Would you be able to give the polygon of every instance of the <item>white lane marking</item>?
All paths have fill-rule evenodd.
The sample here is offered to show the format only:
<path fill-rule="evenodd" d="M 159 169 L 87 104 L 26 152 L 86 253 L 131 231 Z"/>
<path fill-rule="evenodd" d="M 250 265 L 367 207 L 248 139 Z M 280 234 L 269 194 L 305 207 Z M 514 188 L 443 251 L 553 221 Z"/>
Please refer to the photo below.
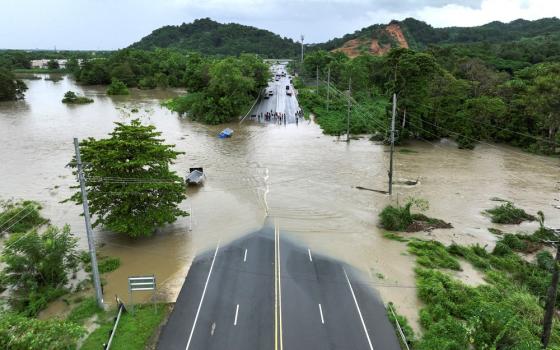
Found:
<path fill-rule="evenodd" d="M 246 262 L 247 256 L 247 249 L 245 249 L 244 256 L 244 257 L 243 261 Z"/>
<path fill-rule="evenodd" d="M 324 324 L 325 323 L 323 315 L 322 307 L 321 304 L 318 304 L 319 308 L 320 315 L 322 324 Z"/>
<path fill-rule="evenodd" d="M 312 257 L 310 249 L 308 247 L 308 253 L 310 262 L 312 262 Z"/>
<path fill-rule="evenodd" d="M 362 316 L 362 314 L 357 301 L 356 297 L 349 279 L 345 269 L 343 268 L 344 273 L 348 284 L 359 315 L 365 333 L 371 350 L 374 350 L 371 340 L 366 327 L 365 322 Z"/>
<path fill-rule="evenodd" d="M 239 304 L 237 304 L 236 308 L 234 321 L 233 325 L 235 326 L 237 325 L 237 321 L 239 308 Z"/>
<path fill-rule="evenodd" d="M 216 258 L 219 249 L 220 243 L 218 241 L 217 245 L 213 258 L 207 278 L 205 284 L 201 298 L 195 317 L 194 321 L 188 340 L 185 350 L 188 350 L 189 348 L 197 321 L 205 295 L 207 288 L 211 275 Z"/>

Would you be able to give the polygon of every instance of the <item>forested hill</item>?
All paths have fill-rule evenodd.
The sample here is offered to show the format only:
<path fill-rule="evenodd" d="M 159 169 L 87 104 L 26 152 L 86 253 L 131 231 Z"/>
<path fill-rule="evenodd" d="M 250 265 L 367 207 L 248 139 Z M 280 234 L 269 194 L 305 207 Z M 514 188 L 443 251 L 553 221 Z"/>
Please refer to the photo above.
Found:
<path fill-rule="evenodd" d="M 395 47 L 403 47 L 415 49 L 423 49 L 432 44 L 471 44 L 478 43 L 497 44 L 525 40 L 538 40 L 557 41 L 560 37 L 560 20 L 556 18 L 547 18 L 531 21 L 519 19 L 509 23 L 493 22 L 478 27 L 459 27 L 435 28 L 424 22 L 412 18 L 408 18 L 402 21 L 393 21 L 387 25 L 376 24 L 346 35 L 315 46 L 320 49 L 342 51 L 351 56 L 356 56 L 363 53 L 383 54 Z"/>
<path fill-rule="evenodd" d="M 194 51 L 210 55 L 238 55 L 242 53 L 253 53 L 272 58 L 283 57 L 293 57 L 299 52 L 298 45 L 292 39 L 284 38 L 269 31 L 234 23 L 222 24 L 205 17 L 188 24 L 184 23 L 178 26 L 165 26 L 155 30 L 150 34 L 130 46 L 133 48 L 149 50 L 157 48 L 174 48 L 189 51 Z"/>

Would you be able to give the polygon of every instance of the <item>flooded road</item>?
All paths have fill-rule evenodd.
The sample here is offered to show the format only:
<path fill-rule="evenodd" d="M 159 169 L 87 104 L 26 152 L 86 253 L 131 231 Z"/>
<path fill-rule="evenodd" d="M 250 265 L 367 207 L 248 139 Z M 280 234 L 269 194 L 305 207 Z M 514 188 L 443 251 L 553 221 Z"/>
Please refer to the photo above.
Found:
<path fill-rule="evenodd" d="M 236 131 L 231 139 L 222 140 L 215 137 L 225 126 L 205 126 L 178 117 L 159 105 L 160 101 L 179 93 L 172 91 L 134 91 L 127 97 L 107 97 L 103 88 L 77 86 L 68 76 L 57 82 L 43 78 L 38 80 L 25 80 L 29 87 L 24 101 L 0 103 L 0 158 L 2 162 L 0 173 L 0 199 L 21 198 L 37 200 L 45 206 L 44 215 L 57 225 L 70 224 L 83 249 L 87 248 L 81 207 L 70 203 L 58 203 L 70 196 L 75 179 L 66 165 L 73 155 L 72 137 L 105 137 L 113 128 L 113 122 L 139 118 L 145 123 L 155 125 L 168 143 L 176 144 L 178 150 L 185 152 L 173 167 L 182 175 L 191 167 L 203 166 L 208 177 L 203 188 L 190 190 L 182 207 L 194 215 L 179 220 L 150 238 L 133 240 L 95 229 L 100 254 L 121 257 L 121 268 L 106 276 L 105 298 L 110 299 L 116 294 L 127 300 L 127 276 L 155 273 L 162 299 L 174 300 L 194 255 L 215 245 L 218 239 L 228 241 L 260 228 L 267 214 L 275 217 L 292 236 L 315 251 L 343 260 L 371 274 L 372 281 L 385 301 L 394 301 L 401 313 L 416 321 L 418 304 L 414 287 L 413 258 L 407 255 L 405 244 L 383 238 L 383 230 L 377 227 L 377 214 L 391 200 L 388 196 L 368 191 L 359 191 L 355 186 L 386 190 L 388 155 L 384 146 L 375 144 L 364 138 L 348 144 L 322 134 L 318 126 L 311 122 L 284 125 L 245 123 L 227 125 Z M 418 186 L 396 186 L 393 200 L 401 201 L 410 196 L 422 197 L 430 201 L 429 215 L 451 222 L 454 229 L 415 234 L 420 237 L 435 237 L 443 242 L 478 243 L 492 245 L 496 238 L 488 232 L 487 227 L 496 227 L 480 212 L 495 205 L 491 197 L 509 199 L 532 214 L 542 209 L 550 226 L 560 227 L 559 195 L 560 161 L 526 154 L 512 148 L 481 145 L 474 151 L 463 151 L 445 142 L 435 144 L 418 142 L 406 146 L 411 152 L 396 152 L 396 179 L 420 179 Z M 59 101 L 68 89 L 95 99 L 93 104 L 68 107 Z M 537 225 L 532 223 L 514 227 L 501 227 L 506 231 L 531 230 Z M 138 108 L 139 113 L 131 113 L 131 108 Z"/>

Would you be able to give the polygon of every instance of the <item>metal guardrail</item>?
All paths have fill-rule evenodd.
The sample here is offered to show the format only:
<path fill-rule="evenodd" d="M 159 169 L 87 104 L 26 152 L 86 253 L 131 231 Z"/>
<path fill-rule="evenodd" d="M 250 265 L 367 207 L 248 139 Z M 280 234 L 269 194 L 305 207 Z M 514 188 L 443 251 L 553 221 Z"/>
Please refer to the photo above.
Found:
<path fill-rule="evenodd" d="M 391 304 L 390 302 L 388 305 L 388 307 L 392 314 L 394 319 L 397 326 L 397 329 L 401 338 L 401 339 L 405 346 L 407 350 L 410 350 L 410 348 L 407 341 L 403 331 L 398 321 L 398 319 L 396 313 L 395 313 Z"/>

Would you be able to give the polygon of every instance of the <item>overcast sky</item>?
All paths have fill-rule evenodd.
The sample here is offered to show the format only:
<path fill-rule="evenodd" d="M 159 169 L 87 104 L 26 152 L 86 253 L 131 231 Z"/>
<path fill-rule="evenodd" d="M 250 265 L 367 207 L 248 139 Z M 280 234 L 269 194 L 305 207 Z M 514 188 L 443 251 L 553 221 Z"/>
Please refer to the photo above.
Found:
<path fill-rule="evenodd" d="M 220 22 L 235 22 L 270 30 L 283 36 L 298 39 L 303 32 L 306 42 L 320 42 L 349 33 L 369 25 L 412 17 L 422 20 L 436 27 L 453 26 L 474 26 L 497 20 L 508 22 L 517 18 L 534 19 L 545 17 L 560 17 L 560 0 L 196 0 L 0 0 L 0 48 L 32 49 L 36 48 L 51 49 L 55 46 L 59 49 L 115 49 L 125 47 L 148 34 L 153 30 L 164 25 L 176 25 L 203 17 L 209 17 Z"/>

